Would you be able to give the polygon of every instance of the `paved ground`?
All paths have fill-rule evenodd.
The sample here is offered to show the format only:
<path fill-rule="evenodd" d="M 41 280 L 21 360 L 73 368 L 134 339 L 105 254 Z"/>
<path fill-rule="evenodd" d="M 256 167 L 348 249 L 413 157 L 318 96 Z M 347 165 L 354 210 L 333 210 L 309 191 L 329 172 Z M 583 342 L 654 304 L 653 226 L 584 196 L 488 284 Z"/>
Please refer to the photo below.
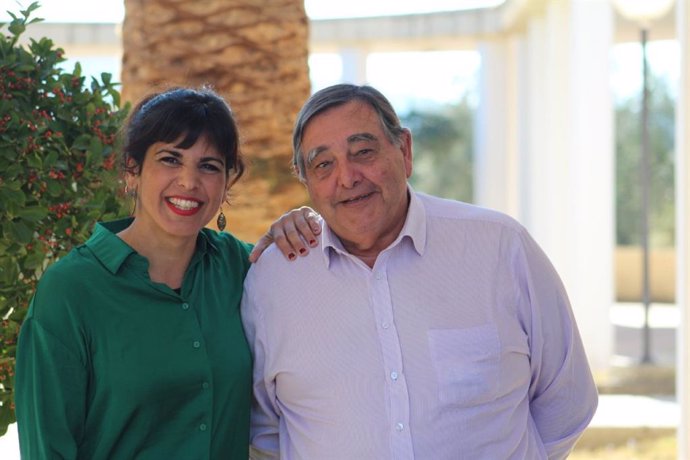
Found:
<path fill-rule="evenodd" d="M 641 305 L 630 303 L 618 303 L 611 308 L 610 316 L 615 336 L 613 365 L 630 366 L 638 363 L 643 355 L 643 334 L 644 310 Z M 679 322 L 679 310 L 674 304 L 652 304 L 649 312 L 650 336 L 650 342 L 649 347 L 651 352 L 652 364 L 658 366 L 675 366 L 676 355 L 675 350 L 676 329 Z"/>
<path fill-rule="evenodd" d="M 650 344 L 652 363 L 640 365 L 639 361 L 642 355 L 642 333 L 643 309 L 637 304 L 616 304 L 611 311 L 611 321 L 614 326 L 615 344 L 613 366 L 610 372 L 596 377 L 600 390 L 600 400 L 598 409 L 588 431 L 633 429 L 652 430 L 664 430 L 675 429 L 678 425 L 680 417 L 680 410 L 675 399 L 675 333 L 679 317 L 677 309 L 674 305 L 653 305 L 650 311 L 651 340 Z M 16 426 L 12 425 L 6 435 L 0 438 L 0 460 L 19 460 Z"/>

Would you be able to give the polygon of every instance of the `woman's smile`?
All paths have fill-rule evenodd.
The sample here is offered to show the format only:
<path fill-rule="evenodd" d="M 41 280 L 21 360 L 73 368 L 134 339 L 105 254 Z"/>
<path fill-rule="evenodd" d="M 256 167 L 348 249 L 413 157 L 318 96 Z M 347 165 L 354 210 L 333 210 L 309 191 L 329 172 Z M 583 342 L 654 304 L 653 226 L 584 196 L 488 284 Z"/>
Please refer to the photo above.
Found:
<path fill-rule="evenodd" d="M 187 198 L 175 197 L 170 197 L 165 199 L 166 203 L 172 212 L 179 215 L 186 216 L 190 216 L 195 214 L 200 211 L 203 202 L 196 200 Z"/>

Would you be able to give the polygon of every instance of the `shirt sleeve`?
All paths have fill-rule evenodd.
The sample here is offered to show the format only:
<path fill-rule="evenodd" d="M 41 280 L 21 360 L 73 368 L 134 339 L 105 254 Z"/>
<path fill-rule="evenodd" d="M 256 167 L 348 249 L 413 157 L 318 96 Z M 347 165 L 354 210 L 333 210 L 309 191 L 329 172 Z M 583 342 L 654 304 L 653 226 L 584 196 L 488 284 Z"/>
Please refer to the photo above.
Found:
<path fill-rule="evenodd" d="M 531 414 L 549 459 L 565 459 L 591 420 L 597 407 L 598 397 L 596 388 L 568 298 L 562 283 L 551 263 L 533 239 L 524 232 L 517 270 L 520 275 L 522 301 L 530 313 L 530 324 L 531 382 L 529 392 Z"/>
<path fill-rule="evenodd" d="M 251 269 L 245 281 L 243 298 L 241 305 L 242 318 L 246 336 L 254 358 L 253 369 L 253 397 L 251 413 L 250 434 L 250 459 L 256 460 L 279 459 L 279 414 L 275 403 L 275 381 L 266 371 L 266 345 L 265 332 L 262 326 L 262 317 L 253 286 L 253 273 Z"/>
<path fill-rule="evenodd" d="M 83 435 L 87 373 L 81 359 L 52 332 L 47 329 L 37 319 L 28 317 L 21 327 L 16 359 L 15 401 L 21 456 L 25 460 L 42 459 L 74 459 L 78 457 L 78 446 Z"/>

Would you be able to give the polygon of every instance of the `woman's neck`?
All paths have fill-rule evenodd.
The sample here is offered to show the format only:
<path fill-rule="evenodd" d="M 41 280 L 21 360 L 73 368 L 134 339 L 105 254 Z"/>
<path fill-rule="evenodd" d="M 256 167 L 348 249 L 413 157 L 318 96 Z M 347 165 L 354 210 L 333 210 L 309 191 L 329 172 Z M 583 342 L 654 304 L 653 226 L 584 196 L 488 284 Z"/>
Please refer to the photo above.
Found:
<path fill-rule="evenodd" d="M 196 237 L 185 238 L 173 237 L 146 232 L 136 226 L 136 218 L 130 226 L 116 234 L 140 255 L 148 260 L 149 266 L 149 278 L 155 282 L 165 284 L 172 289 L 177 289 L 181 287 L 184 276 L 195 250 L 196 244 Z"/>

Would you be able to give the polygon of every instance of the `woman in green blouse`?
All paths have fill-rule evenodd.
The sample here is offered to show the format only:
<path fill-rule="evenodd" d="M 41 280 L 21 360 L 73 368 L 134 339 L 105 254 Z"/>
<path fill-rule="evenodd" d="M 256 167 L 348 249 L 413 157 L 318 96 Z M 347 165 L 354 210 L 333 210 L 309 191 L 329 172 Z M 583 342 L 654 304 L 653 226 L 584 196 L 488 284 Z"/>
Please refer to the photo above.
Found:
<path fill-rule="evenodd" d="M 233 116 L 225 101 L 212 91 L 177 88 L 145 98 L 134 110 L 125 132 L 124 162 L 127 190 L 136 197 L 133 218 L 98 224 L 91 238 L 47 270 L 39 283 L 21 331 L 17 353 L 16 380 L 16 407 L 22 459 L 247 459 L 251 394 L 251 357 L 241 325 L 239 307 L 251 246 L 226 233 L 204 228 L 225 201 L 229 188 L 245 170 L 238 149 L 238 135 Z M 289 215 L 304 232 L 308 241 L 313 239 L 300 210 Z"/>

